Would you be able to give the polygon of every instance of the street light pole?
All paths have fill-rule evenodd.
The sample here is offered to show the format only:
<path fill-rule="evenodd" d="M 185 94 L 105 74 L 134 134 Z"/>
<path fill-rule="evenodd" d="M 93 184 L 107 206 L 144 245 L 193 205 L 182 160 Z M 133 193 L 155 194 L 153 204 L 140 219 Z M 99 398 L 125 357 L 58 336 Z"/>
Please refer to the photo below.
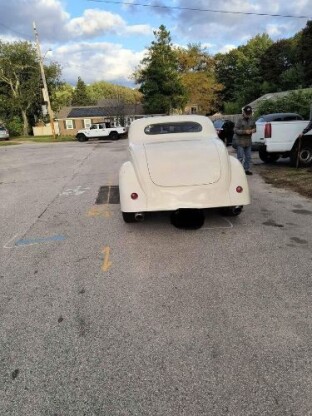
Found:
<path fill-rule="evenodd" d="M 54 141 L 56 137 L 54 122 L 54 116 L 53 111 L 51 107 L 48 89 L 44 70 L 43 61 L 40 48 L 39 37 L 36 27 L 35 22 L 33 22 L 33 28 L 35 35 L 36 45 L 40 68 L 43 85 L 43 100 L 47 102 L 48 112 L 50 120 L 51 129 Z"/>

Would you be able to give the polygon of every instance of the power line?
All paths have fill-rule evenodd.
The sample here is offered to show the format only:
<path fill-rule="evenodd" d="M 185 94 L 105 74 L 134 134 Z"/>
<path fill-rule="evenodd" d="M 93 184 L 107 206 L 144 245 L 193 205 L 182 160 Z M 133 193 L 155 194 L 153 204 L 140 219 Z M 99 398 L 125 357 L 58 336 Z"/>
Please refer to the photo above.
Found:
<path fill-rule="evenodd" d="M 155 8 L 169 9 L 180 10 L 197 11 L 214 13 L 227 14 L 248 15 L 263 16 L 276 17 L 287 18 L 310 19 L 312 18 L 308 16 L 284 15 L 280 14 L 261 13 L 251 12 L 231 11 L 223 10 L 209 9 L 195 8 L 185 7 L 173 6 L 155 5 L 138 3 L 126 2 L 122 1 L 104 0 L 88 0 L 86 1 L 102 3 L 119 4 L 124 5 L 137 6 Z"/>

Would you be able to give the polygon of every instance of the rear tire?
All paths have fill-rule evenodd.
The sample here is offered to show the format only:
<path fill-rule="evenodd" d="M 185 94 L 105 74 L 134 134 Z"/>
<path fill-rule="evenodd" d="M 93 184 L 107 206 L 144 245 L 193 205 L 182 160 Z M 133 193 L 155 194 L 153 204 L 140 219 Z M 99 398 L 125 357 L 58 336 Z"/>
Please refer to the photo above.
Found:
<path fill-rule="evenodd" d="M 124 222 L 128 223 L 132 223 L 136 222 L 135 217 L 135 213 L 129 212 L 122 212 L 122 214 Z"/>
<path fill-rule="evenodd" d="M 119 134 L 116 132 L 112 132 L 109 134 L 109 138 L 112 140 L 118 140 L 119 138 Z"/>
<path fill-rule="evenodd" d="M 265 149 L 261 148 L 263 149 L 259 149 L 259 157 L 263 162 L 268 163 L 273 163 L 277 161 L 280 157 L 280 155 L 276 153 L 268 153 Z"/>
<path fill-rule="evenodd" d="M 76 137 L 79 142 L 84 142 L 88 140 L 88 138 L 82 133 L 78 133 Z"/>

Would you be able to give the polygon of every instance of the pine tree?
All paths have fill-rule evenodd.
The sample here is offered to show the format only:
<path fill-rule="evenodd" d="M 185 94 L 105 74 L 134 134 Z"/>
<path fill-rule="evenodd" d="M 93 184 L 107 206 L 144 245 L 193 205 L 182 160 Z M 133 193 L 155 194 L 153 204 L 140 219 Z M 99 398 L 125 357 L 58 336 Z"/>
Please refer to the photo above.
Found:
<path fill-rule="evenodd" d="M 87 87 L 84 81 L 79 77 L 78 78 L 78 79 L 76 87 L 73 93 L 72 100 L 72 105 L 75 106 L 82 106 L 93 105 L 92 101 L 89 97 L 87 91 Z"/>
<path fill-rule="evenodd" d="M 172 47 L 171 41 L 170 32 L 166 30 L 165 26 L 161 25 L 158 30 L 153 32 L 156 40 L 152 42 L 148 50 L 147 56 L 141 61 L 141 65 L 134 75 L 137 84 L 141 84 L 139 90 L 143 95 L 143 105 L 146 112 L 152 114 L 163 113 L 170 114 L 175 109 L 182 109 L 186 102 L 186 93 L 178 73 L 178 64 L 176 55 Z"/>

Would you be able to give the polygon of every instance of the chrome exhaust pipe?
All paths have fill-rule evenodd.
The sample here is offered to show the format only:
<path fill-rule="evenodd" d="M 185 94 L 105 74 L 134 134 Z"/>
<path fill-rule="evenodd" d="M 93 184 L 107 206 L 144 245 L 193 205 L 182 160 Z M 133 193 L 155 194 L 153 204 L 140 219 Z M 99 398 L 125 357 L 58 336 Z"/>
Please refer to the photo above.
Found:
<path fill-rule="evenodd" d="M 142 222 L 144 219 L 144 213 L 140 212 L 136 212 L 134 216 L 136 221 L 138 222 Z"/>
<path fill-rule="evenodd" d="M 234 206 L 233 208 L 232 206 L 232 212 L 234 216 L 235 214 L 235 216 L 240 214 L 243 208 L 242 206 Z"/>

